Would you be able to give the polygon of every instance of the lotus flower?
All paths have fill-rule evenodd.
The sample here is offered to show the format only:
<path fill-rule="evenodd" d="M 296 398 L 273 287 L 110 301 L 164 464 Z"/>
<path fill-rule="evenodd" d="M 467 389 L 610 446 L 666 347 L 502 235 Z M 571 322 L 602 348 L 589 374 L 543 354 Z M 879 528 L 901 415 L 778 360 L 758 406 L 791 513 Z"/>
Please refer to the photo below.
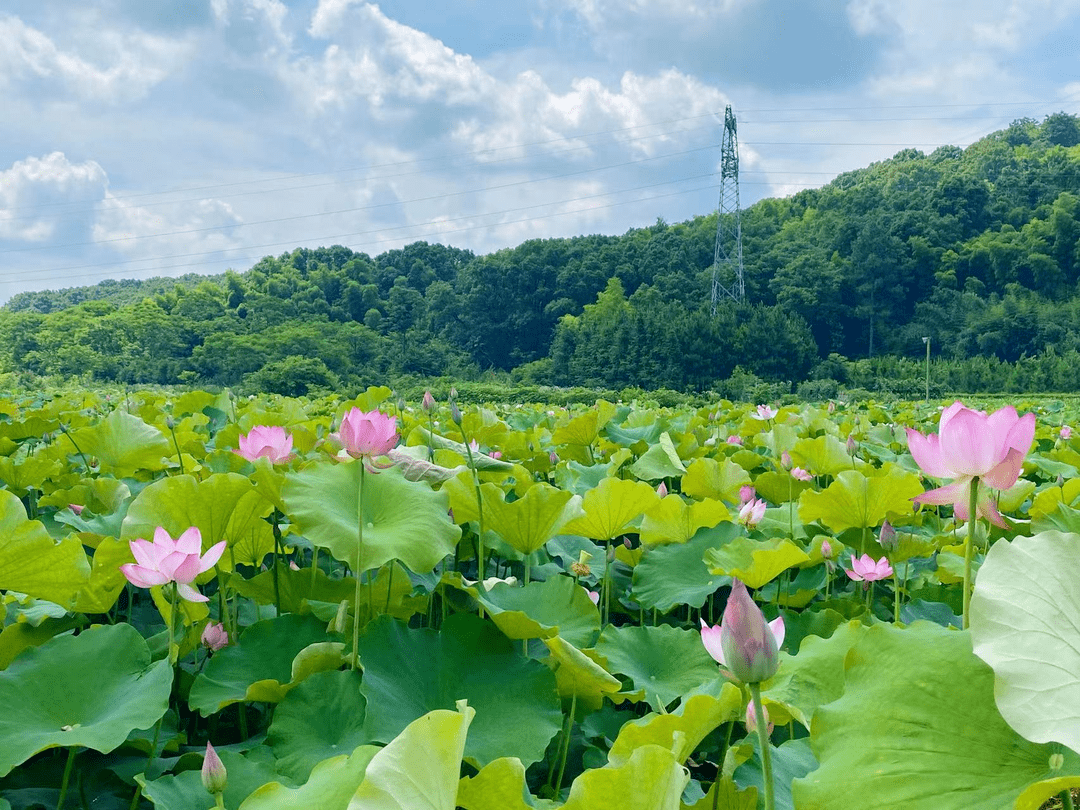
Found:
<path fill-rule="evenodd" d="M 864 554 L 859 558 L 852 557 L 851 562 L 852 570 L 844 569 L 850 579 L 857 581 L 871 582 L 885 579 L 893 575 L 893 570 L 887 558 L 883 556 L 875 562 L 868 554 Z"/>
<path fill-rule="evenodd" d="M 760 421 L 767 421 L 773 419 L 779 411 L 765 404 L 761 404 L 756 407 L 756 412 L 750 414 L 751 417 Z"/>
<path fill-rule="evenodd" d="M 662 481 L 658 486 L 656 490 L 657 494 L 660 498 L 665 498 L 668 494 L 668 490 L 666 486 L 666 483 Z"/>
<path fill-rule="evenodd" d="M 155 530 L 153 543 L 141 538 L 129 542 L 129 546 L 138 563 L 121 565 L 120 569 L 132 584 L 145 588 L 175 582 L 180 596 L 190 602 L 205 602 L 209 599 L 190 586 L 197 576 L 215 565 L 226 548 L 226 541 L 222 540 L 200 557 L 202 542 L 200 529 L 192 526 L 174 540 L 162 526 Z"/>
<path fill-rule="evenodd" d="M 799 467 L 795 467 L 791 469 L 791 475 L 797 480 L 805 482 L 812 481 L 814 477 L 811 473 Z"/>
<path fill-rule="evenodd" d="M 728 444 L 739 446 L 743 445 L 743 440 L 741 436 L 737 434 L 732 434 L 727 437 L 726 442 Z"/>
<path fill-rule="evenodd" d="M 746 502 L 741 508 L 739 514 L 739 520 L 749 528 L 753 528 L 763 519 L 767 506 L 764 500 L 754 498 Z"/>
<path fill-rule="evenodd" d="M 201 779 L 205 789 L 210 793 L 216 795 L 224 792 L 227 786 L 227 772 L 220 758 L 211 744 L 208 741 L 201 773 Z"/>
<path fill-rule="evenodd" d="M 421 408 L 424 413 L 430 414 L 435 406 L 435 402 L 430 390 L 426 390 L 421 401 Z"/>
<path fill-rule="evenodd" d="M 264 457 L 268 458 L 272 464 L 285 463 L 292 458 L 293 441 L 291 435 L 287 434 L 283 427 L 277 426 L 254 426 L 247 435 L 240 434 L 238 441 L 239 447 L 234 452 L 248 460 L 254 462 L 257 458 Z"/>
<path fill-rule="evenodd" d="M 751 699 L 747 706 L 745 718 L 745 723 L 748 734 L 756 732 L 757 726 L 755 709 L 756 705 L 755 701 Z M 774 729 L 773 723 L 771 723 L 767 706 L 763 705 L 762 708 L 763 715 L 766 725 L 767 735 L 771 735 Z"/>
<path fill-rule="evenodd" d="M 987 416 L 984 412 L 972 410 L 957 401 L 941 413 L 938 433 L 925 436 L 912 428 L 907 429 L 909 451 L 922 470 L 930 477 L 952 479 L 952 483 L 924 493 L 913 499 L 916 503 L 953 505 L 955 514 L 960 521 L 969 519 L 967 502 L 970 483 L 976 477 L 993 489 L 1006 490 L 1015 484 L 1034 438 L 1035 416 L 1031 412 L 1020 418 L 1012 406 L 1002 408 Z M 988 495 L 977 500 L 977 514 L 1000 526 L 1006 526 L 997 508 Z"/>
<path fill-rule="evenodd" d="M 228 645 L 229 641 L 227 632 L 221 623 L 210 621 L 205 627 L 201 635 L 201 643 L 211 651 L 217 651 Z"/>
<path fill-rule="evenodd" d="M 754 499 L 756 496 L 756 489 L 751 485 L 742 485 L 739 490 L 740 504 L 744 504 L 749 501 Z"/>
<path fill-rule="evenodd" d="M 895 528 L 886 520 L 882 525 L 879 533 L 878 542 L 882 549 L 888 552 L 894 551 L 899 547 L 899 542 Z"/>
<path fill-rule="evenodd" d="M 338 433 L 332 435 L 351 457 L 369 459 L 373 457 L 386 455 L 397 443 L 396 418 L 384 414 L 377 410 L 365 413 L 354 407 L 342 418 Z"/>
<path fill-rule="evenodd" d="M 1067 425 L 1063 425 L 1060 429 L 1059 434 L 1060 438 L 1064 440 L 1069 440 L 1072 435 L 1072 428 Z"/>
<path fill-rule="evenodd" d="M 766 624 L 763 614 L 750 596 L 744 584 L 736 577 L 720 625 L 710 627 L 702 620 L 701 636 L 703 644 L 711 656 L 738 680 L 744 683 L 759 683 L 774 675 L 779 664 L 778 652 L 786 634 L 782 616 Z"/>

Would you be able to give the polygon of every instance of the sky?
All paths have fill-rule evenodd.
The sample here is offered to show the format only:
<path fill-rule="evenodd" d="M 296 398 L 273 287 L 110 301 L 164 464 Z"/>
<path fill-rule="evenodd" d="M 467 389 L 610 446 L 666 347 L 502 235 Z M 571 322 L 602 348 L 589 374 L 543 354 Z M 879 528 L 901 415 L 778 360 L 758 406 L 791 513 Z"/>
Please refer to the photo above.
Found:
<path fill-rule="evenodd" d="M 723 109 L 731 104 L 738 121 L 741 204 L 795 193 L 906 149 L 969 144 L 1019 118 L 1080 111 L 1080 0 L 391 0 L 4 0 L 0 14 L 0 303 L 17 292 L 93 284 L 105 278 L 143 278 L 247 269 L 263 255 L 339 243 L 372 256 L 420 239 L 487 253 L 532 239 L 606 233 L 709 214 L 717 208 Z"/>

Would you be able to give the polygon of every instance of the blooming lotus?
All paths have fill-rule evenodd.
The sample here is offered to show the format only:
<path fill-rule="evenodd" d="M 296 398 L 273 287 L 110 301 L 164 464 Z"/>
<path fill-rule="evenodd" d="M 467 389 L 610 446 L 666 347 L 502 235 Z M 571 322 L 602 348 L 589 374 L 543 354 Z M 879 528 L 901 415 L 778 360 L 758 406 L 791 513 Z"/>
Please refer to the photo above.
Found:
<path fill-rule="evenodd" d="M 726 442 L 728 444 L 739 446 L 743 445 L 743 441 L 742 437 L 737 434 L 732 434 L 727 437 Z"/>
<path fill-rule="evenodd" d="M 155 530 L 153 543 L 142 538 L 130 541 L 129 545 L 137 563 L 120 565 L 120 569 L 128 580 L 138 587 L 147 588 L 174 582 L 181 597 L 191 602 L 205 602 L 209 599 L 190 586 L 197 576 L 213 567 L 220 558 L 226 547 L 226 541 L 222 540 L 200 556 L 202 541 L 200 529 L 192 526 L 174 540 L 162 526 Z"/>
<path fill-rule="evenodd" d="M 264 457 L 268 458 L 272 464 L 285 463 L 292 458 L 293 441 L 291 435 L 287 434 L 283 427 L 277 426 L 254 426 L 247 435 L 240 434 L 238 441 L 239 447 L 234 452 L 248 460 L 254 462 L 257 458 Z"/>
<path fill-rule="evenodd" d="M 808 482 L 813 480 L 814 476 L 809 472 L 799 467 L 795 467 L 791 469 L 792 477 L 799 481 Z"/>
<path fill-rule="evenodd" d="M 760 499 L 753 498 L 742 505 L 739 513 L 739 520 L 749 528 L 753 528 L 763 519 L 767 505 L 765 501 Z"/>
<path fill-rule="evenodd" d="M 955 514 L 959 520 L 969 520 L 967 498 L 972 480 L 978 479 L 993 489 L 1006 490 L 1015 484 L 1034 438 L 1035 417 L 1032 412 L 1020 418 L 1012 406 L 1002 408 L 989 415 L 970 409 L 957 401 L 941 413 L 938 433 L 926 436 L 911 428 L 907 429 L 909 451 L 924 473 L 935 478 L 952 479 L 952 483 L 924 493 L 914 498 L 915 503 L 953 505 Z M 988 496 L 977 499 L 977 514 L 1000 526 L 1005 524 L 993 501 Z"/>
<path fill-rule="evenodd" d="M 1059 434 L 1060 438 L 1064 440 L 1069 440 L 1072 435 L 1072 428 L 1067 425 L 1063 425 L 1060 429 Z"/>
<path fill-rule="evenodd" d="M 850 579 L 857 581 L 871 582 L 885 579 L 893 575 L 893 570 L 887 558 L 883 556 L 875 562 L 868 554 L 864 554 L 859 558 L 852 557 L 851 562 L 852 570 L 844 569 Z"/>
<path fill-rule="evenodd" d="M 761 404 L 756 407 L 756 412 L 750 414 L 751 417 L 760 421 L 767 421 L 773 419 L 779 411 L 765 404 Z"/>
<path fill-rule="evenodd" d="M 397 443 L 396 417 L 388 416 L 377 410 L 365 413 L 355 407 L 342 417 L 339 431 L 332 436 L 352 458 L 369 458 L 386 455 Z"/>
<path fill-rule="evenodd" d="M 701 635 L 703 644 L 711 657 L 742 683 L 760 683 L 773 675 L 779 665 L 778 652 L 786 634 L 782 616 L 766 624 L 764 616 L 749 594 L 744 584 L 736 577 L 720 625 L 710 627 L 701 619 Z"/>

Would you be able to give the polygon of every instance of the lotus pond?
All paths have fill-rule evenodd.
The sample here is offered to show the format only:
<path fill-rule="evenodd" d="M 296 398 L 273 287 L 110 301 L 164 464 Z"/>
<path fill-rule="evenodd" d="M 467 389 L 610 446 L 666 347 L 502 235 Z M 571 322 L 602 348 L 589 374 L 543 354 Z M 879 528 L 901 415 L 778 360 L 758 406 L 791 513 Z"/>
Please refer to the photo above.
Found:
<path fill-rule="evenodd" d="M 1054 400 L 1000 403 L 981 412 L 944 402 L 759 406 L 720 402 L 699 410 L 599 401 L 590 407 L 394 401 L 388 388 L 371 388 L 354 399 L 235 398 L 227 392 L 29 395 L 0 401 L 0 808 L 427 810 L 745 810 L 783 808 L 806 810 L 1037 810 L 1080 786 L 1080 506 L 1080 410 Z"/>

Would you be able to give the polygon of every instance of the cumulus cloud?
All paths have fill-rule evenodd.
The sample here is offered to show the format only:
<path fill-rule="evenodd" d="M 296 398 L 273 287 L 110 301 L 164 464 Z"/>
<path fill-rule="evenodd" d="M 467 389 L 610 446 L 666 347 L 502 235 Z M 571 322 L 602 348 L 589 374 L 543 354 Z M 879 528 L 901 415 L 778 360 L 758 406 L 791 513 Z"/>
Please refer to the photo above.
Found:
<path fill-rule="evenodd" d="M 39 243 L 84 231 L 92 218 L 91 210 L 93 202 L 105 196 L 108 184 L 106 173 L 100 165 L 93 161 L 72 164 L 62 152 L 54 152 L 42 157 L 31 157 L 15 162 L 9 169 L 0 171 L 0 238 L 31 243 Z M 75 203 L 84 206 L 73 211 L 63 203 Z"/>
<path fill-rule="evenodd" d="M 103 243 L 131 259 L 156 259 L 173 255 L 200 252 L 208 253 L 233 249 L 242 241 L 232 229 L 243 220 L 226 201 L 209 199 L 177 206 L 150 207 L 137 205 L 110 195 L 99 203 L 92 233 L 96 242 Z"/>

